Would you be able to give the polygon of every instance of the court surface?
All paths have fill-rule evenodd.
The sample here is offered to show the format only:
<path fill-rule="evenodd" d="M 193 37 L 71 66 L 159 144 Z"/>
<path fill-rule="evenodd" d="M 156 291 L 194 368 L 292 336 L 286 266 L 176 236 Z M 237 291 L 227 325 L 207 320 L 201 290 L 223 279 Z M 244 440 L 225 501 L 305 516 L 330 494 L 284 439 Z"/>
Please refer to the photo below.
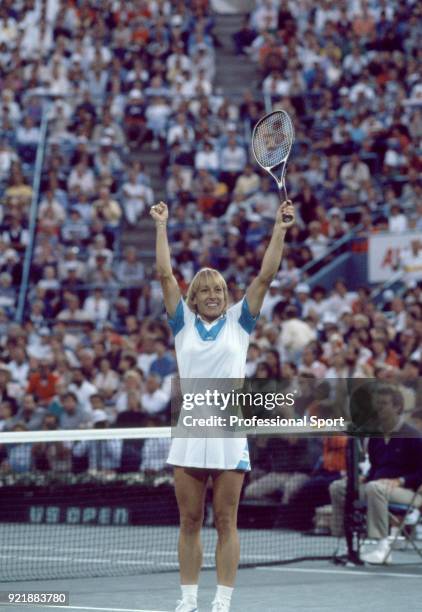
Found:
<path fill-rule="evenodd" d="M 178 526 L 144 526 L 140 527 L 86 526 L 61 524 L 41 525 L 6 523 L 0 525 L 0 577 L 4 580 L 29 580 L 49 577 L 53 579 L 104 576 L 137 575 L 153 573 L 156 569 L 167 571 L 178 569 L 177 546 L 179 531 Z M 314 537 L 291 530 L 281 530 L 244 529 L 239 531 L 241 542 L 241 566 L 262 565 L 302 558 L 330 558 L 336 546 L 336 540 L 331 537 Z M 203 548 L 203 567 L 213 567 L 217 538 L 216 529 L 204 527 L 201 533 Z"/>
<path fill-rule="evenodd" d="M 421 608 L 422 564 L 416 564 L 417 556 L 411 553 L 396 553 L 398 562 L 386 567 L 348 567 L 336 566 L 326 561 L 315 561 L 240 570 L 231 608 L 232 612 L 261 612 L 307 610 L 314 612 L 336 611 L 347 612 L 360 612 L 368 610 L 372 612 L 418 612 Z M 70 606 L 48 606 L 4 605 L 0 608 L 23 612 L 33 609 L 39 612 L 47 612 L 58 609 L 92 612 L 172 612 L 179 595 L 179 583 L 177 572 L 114 578 L 94 578 L 0 583 L 0 590 L 27 591 L 70 591 Z M 199 612 L 209 611 L 215 588 L 215 571 L 206 569 L 201 576 L 199 596 Z"/>

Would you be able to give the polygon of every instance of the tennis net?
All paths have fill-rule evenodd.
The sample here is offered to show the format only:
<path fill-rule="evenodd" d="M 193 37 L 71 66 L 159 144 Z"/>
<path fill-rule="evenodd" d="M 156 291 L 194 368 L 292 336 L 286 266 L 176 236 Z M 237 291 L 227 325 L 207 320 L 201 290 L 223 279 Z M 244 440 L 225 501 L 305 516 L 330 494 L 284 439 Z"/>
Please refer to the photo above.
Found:
<path fill-rule="evenodd" d="M 170 428 L 102 429 L 69 431 L 9 432 L 0 434 L 0 581 L 135 574 L 177 569 L 178 512 L 173 487 L 173 477 L 166 460 L 170 443 Z M 332 466 L 334 478 L 343 467 L 342 460 L 345 439 L 340 436 L 320 438 L 304 430 L 300 435 L 250 436 L 249 440 L 253 469 L 247 478 L 239 510 L 239 521 L 242 566 L 285 562 L 301 559 L 330 557 L 336 544 L 329 531 L 329 476 L 322 487 L 313 478 L 330 445 L 337 457 Z M 216 535 L 213 523 L 211 487 L 207 494 L 203 532 L 204 566 L 213 567 Z"/>

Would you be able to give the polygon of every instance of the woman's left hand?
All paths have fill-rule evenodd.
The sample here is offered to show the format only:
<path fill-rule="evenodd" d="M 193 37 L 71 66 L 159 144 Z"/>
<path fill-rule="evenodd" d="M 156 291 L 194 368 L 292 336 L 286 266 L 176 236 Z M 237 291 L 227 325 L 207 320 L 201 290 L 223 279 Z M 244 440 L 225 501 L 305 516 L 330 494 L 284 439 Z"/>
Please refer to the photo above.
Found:
<path fill-rule="evenodd" d="M 295 210 L 291 200 L 288 200 L 283 202 L 280 206 L 277 211 L 275 223 L 278 226 L 287 229 L 294 225 L 295 221 Z M 288 221 L 283 220 L 284 215 L 288 215 L 291 219 Z"/>

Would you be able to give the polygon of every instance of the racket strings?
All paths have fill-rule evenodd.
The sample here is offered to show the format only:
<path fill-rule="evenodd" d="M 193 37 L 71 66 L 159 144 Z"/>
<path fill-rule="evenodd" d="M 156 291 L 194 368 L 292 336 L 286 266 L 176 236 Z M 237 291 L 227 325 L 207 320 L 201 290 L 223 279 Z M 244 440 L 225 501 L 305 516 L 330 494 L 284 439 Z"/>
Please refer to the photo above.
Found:
<path fill-rule="evenodd" d="M 286 159 L 289 154 L 294 138 L 294 132 L 292 123 L 288 114 L 282 111 L 278 111 L 264 118 L 255 128 L 252 145 L 256 159 L 261 166 L 270 167 L 280 164 Z"/>

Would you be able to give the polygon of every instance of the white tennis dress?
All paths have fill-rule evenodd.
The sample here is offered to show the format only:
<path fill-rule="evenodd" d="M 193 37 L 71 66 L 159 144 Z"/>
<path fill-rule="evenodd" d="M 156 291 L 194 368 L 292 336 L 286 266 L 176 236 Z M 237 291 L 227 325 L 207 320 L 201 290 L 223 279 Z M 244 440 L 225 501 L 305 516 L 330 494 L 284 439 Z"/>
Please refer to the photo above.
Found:
<path fill-rule="evenodd" d="M 258 317 L 252 317 L 245 297 L 240 302 L 230 307 L 225 314 L 211 324 L 207 323 L 193 313 L 181 298 L 173 318 L 168 320 L 175 337 L 175 346 L 180 379 L 243 379 L 245 375 L 245 366 L 250 334 L 254 328 Z M 168 461 L 172 465 L 208 469 L 250 471 L 249 451 L 246 437 L 214 438 L 180 437 L 172 440 Z"/>

